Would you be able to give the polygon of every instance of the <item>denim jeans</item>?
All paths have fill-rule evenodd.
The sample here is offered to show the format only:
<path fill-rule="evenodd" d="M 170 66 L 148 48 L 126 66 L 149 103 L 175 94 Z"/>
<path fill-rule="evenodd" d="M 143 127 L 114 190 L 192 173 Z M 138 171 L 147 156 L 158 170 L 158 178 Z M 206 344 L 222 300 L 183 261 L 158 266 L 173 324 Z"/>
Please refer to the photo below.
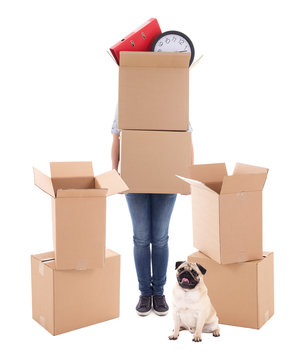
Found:
<path fill-rule="evenodd" d="M 134 254 L 134 258 L 140 292 L 142 296 L 162 295 L 164 286 L 166 282 L 166 275 L 169 255 L 168 242 L 169 237 L 168 234 L 169 224 L 177 194 L 156 194 L 128 193 L 126 198 L 132 220 L 133 230 Z"/>

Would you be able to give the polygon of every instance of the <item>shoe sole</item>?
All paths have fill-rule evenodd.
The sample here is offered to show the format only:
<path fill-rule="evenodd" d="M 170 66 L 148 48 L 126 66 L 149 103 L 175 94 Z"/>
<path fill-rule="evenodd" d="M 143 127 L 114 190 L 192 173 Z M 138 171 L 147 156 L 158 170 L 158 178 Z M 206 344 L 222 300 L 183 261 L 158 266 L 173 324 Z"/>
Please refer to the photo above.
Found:
<path fill-rule="evenodd" d="M 159 316 L 164 316 L 168 314 L 168 310 L 164 312 L 159 312 L 153 309 L 154 313 Z"/>
<path fill-rule="evenodd" d="M 150 314 L 151 310 L 151 308 L 149 311 L 145 312 L 140 312 L 136 310 L 136 313 L 140 316 L 146 316 Z"/>

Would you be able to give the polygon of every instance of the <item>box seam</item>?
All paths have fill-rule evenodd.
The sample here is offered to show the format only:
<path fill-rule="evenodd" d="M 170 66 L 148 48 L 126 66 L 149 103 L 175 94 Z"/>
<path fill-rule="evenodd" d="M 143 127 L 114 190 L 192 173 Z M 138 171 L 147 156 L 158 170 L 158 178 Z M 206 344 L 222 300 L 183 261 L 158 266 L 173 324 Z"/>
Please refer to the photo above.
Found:
<path fill-rule="evenodd" d="M 219 227 L 218 231 L 219 245 L 219 262 L 221 265 L 222 261 L 221 262 L 222 258 L 222 256 L 221 258 L 222 252 L 222 248 L 221 233 L 220 229 L 221 225 L 220 217 L 221 219 L 220 204 L 220 197 L 219 195 L 218 202 L 218 211 L 219 215 L 218 217 Z"/>
<path fill-rule="evenodd" d="M 56 291 L 55 286 L 55 269 L 50 269 L 52 270 L 53 286 L 53 293 L 52 291 L 53 295 L 53 334 L 56 335 L 56 324 L 55 307 L 55 289 Z"/>
<path fill-rule="evenodd" d="M 256 316 L 256 328 L 259 329 L 259 262 L 257 262 L 256 265 L 256 305 L 257 309 Z"/>

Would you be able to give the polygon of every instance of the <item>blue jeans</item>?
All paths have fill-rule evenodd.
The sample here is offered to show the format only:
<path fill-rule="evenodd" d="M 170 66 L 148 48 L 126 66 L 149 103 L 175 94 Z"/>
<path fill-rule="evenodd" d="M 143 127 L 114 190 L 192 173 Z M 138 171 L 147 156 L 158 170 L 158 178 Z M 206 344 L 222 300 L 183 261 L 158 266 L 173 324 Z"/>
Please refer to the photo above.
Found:
<path fill-rule="evenodd" d="M 168 232 L 170 219 L 176 199 L 177 194 L 156 194 L 128 193 L 126 198 L 132 220 L 133 230 L 134 254 L 135 265 L 139 284 L 139 289 L 142 296 L 162 295 L 164 286 L 166 282 L 166 275 L 169 255 L 168 242 L 169 237 Z M 151 271 L 151 264 L 152 266 L 152 274 Z"/>

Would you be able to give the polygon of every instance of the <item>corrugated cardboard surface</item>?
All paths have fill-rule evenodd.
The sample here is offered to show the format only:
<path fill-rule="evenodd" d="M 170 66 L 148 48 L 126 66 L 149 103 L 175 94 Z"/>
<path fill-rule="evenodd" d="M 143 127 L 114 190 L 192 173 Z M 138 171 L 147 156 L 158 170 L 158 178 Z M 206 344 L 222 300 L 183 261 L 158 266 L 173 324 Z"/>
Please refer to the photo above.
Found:
<path fill-rule="evenodd" d="M 40 257 L 41 259 L 37 258 L 40 256 L 31 256 L 31 271 L 32 293 L 32 317 L 47 330 L 54 335 L 55 330 L 54 327 L 54 320 L 53 315 L 54 307 L 53 288 L 54 284 L 53 273 L 51 269 L 42 262 L 42 259 L 52 258 L 54 257 L 54 252 L 42 254 L 45 256 Z"/>
<path fill-rule="evenodd" d="M 120 176 L 116 170 L 112 170 L 107 172 L 106 172 L 99 175 L 95 177 L 95 188 L 98 189 L 107 189 L 107 193 L 106 195 L 108 196 L 126 191 L 128 188 L 127 186 Z"/>
<path fill-rule="evenodd" d="M 56 254 L 55 262 L 56 268 L 61 270 L 68 269 L 89 269 L 104 266 L 105 257 L 106 223 L 106 196 L 98 197 L 82 197 L 59 198 L 54 199 L 52 203 L 54 207 L 53 216 L 53 222 L 55 230 L 54 239 Z"/>
<path fill-rule="evenodd" d="M 188 130 L 189 112 L 189 63 L 190 55 L 181 53 L 129 52 L 121 52 L 119 74 L 119 98 L 118 125 L 119 129 L 160 130 L 179 130 L 184 131 Z"/>
<path fill-rule="evenodd" d="M 32 314 L 34 319 L 54 335 L 60 334 L 69 331 L 115 318 L 119 316 L 120 290 L 120 256 L 116 253 L 110 250 L 106 250 L 106 259 L 105 266 L 102 268 L 80 271 L 74 270 L 56 270 L 54 261 L 42 263 L 42 259 L 48 257 L 49 253 L 31 256 L 32 270 Z"/>
<path fill-rule="evenodd" d="M 262 189 L 266 180 L 268 169 L 242 164 L 237 164 L 236 169 L 236 174 L 228 177 L 225 163 L 218 164 L 191 165 L 190 179 L 182 179 L 191 184 L 192 202 L 193 230 L 194 246 L 199 250 L 216 261 L 222 264 L 227 264 L 236 263 L 253 260 L 262 259 Z M 249 170 L 249 174 L 245 172 Z"/>
<path fill-rule="evenodd" d="M 191 163 L 191 134 L 188 132 L 147 131 L 122 130 L 121 134 L 121 143 L 120 158 L 121 162 L 120 167 L 121 176 L 128 186 L 131 193 L 177 193 L 186 194 L 190 193 L 190 186 L 175 176 L 178 174 L 185 176 L 189 175 L 189 167 Z"/>
<path fill-rule="evenodd" d="M 220 262 L 225 264 L 248 261 L 251 260 L 262 259 L 263 250 L 262 249 L 262 191 L 256 191 L 254 192 L 245 192 L 220 195 L 220 248 L 221 246 Z"/>
<path fill-rule="evenodd" d="M 258 263 L 258 287 L 257 285 L 258 293 L 259 304 L 258 313 L 258 327 L 260 328 L 274 313 L 274 254 L 270 254 L 265 260 Z"/>
<path fill-rule="evenodd" d="M 201 250 L 203 253 L 208 254 L 219 262 L 221 261 L 221 254 L 219 236 L 220 231 L 219 224 L 219 195 L 209 189 L 196 186 L 191 186 L 192 202 L 193 237 L 194 241 L 194 247 Z"/>
<path fill-rule="evenodd" d="M 259 328 L 274 314 L 274 288 L 273 265 L 273 253 L 264 253 L 264 258 L 258 262 L 258 260 L 237 264 L 221 265 L 200 252 L 196 252 L 188 256 L 188 261 L 198 263 L 207 269 L 204 279 L 211 301 L 217 312 L 220 323 L 230 325 L 253 328 Z"/>

